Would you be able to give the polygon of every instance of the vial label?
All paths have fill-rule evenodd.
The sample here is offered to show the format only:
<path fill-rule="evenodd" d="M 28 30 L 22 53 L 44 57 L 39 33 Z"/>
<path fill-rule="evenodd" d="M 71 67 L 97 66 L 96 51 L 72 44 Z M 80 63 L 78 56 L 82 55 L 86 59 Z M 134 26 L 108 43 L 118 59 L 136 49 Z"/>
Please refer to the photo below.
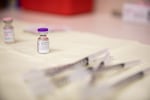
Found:
<path fill-rule="evenodd" d="M 39 40 L 38 43 L 38 52 L 41 53 L 48 53 L 49 51 L 49 41 L 47 40 Z"/>
<path fill-rule="evenodd" d="M 14 42 L 14 34 L 13 29 L 4 29 L 4 41 L 7 42 Z"/>

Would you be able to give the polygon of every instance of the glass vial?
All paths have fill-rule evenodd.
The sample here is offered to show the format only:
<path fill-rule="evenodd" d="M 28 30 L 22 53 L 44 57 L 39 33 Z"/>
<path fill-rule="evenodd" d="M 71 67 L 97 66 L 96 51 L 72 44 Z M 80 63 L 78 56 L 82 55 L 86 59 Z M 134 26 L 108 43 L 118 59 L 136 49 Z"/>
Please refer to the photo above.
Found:
<path fill-rule="evenodd" d="M 47 36 L 48 30 L 48 28 L 38 28 L 38 31 L 40 35 L 37 41 L 37 51 L 42 54 L 50 53 L 49 52 L 49 40 Z"/>
<path fill-rule="evenodd" d="M 13 19 L 10 17 L 6 17 L 2 19 L 4 20 L 3 21 L 5 24 L 3 28 L 4 34 L 4 39 L 5 43 L 11 43 L 15 42 L 14 35 L 14 27 L 12 25 Z"/>

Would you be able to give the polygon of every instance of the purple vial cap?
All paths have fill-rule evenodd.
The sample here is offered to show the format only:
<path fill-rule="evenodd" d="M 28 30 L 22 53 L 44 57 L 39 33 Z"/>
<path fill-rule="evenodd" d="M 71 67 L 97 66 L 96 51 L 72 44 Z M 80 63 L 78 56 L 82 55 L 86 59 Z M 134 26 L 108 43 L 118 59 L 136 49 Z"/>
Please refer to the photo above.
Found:
<path fill-rule="evenodd" d="M 48 28 L 38 28 L 38 32 L 47 32 L 48 30 Z"/>

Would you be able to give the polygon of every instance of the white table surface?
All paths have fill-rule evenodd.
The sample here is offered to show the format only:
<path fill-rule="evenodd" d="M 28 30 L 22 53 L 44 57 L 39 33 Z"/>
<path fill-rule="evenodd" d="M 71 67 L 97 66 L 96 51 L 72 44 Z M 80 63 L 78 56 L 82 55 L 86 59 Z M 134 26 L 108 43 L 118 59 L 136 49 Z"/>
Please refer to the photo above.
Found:
<path fill-rule="evenodd" d="M 96 34 L 108 37 L 117 38 L 122 39 L 133 40 L 146 44 L 150 44 L 150 24 L 133 23 L 127 22 L 123 22 L 121 18 L 122 17 L 116 17 L 110 14 L 112 10 L 106 10 L 109 8 L 109 9 L 112 8 L 111 5 L 106 5 L 106 7 L 103 6 L 98 2 L 97 6 L 97 10 L 96 10 L 92 13 L 78 15 L 72 16 L 61 16 L 53 14 L 40 13 L 32 11 L 25 10 L 11 9 L 2 10 L 0 13 L 0 18 L 4 17 L 5 16 L 11 16 L 15 19 L 21 20 L 27 22 L 36 23 L 34 24 L 39 24 L 58 25 L 65 25 L 71 27 L 73 30 L 85 32 L 89 32 L 93 34 Z M 100 7 L 98 7 L 98 3 Z"/>
<path fill-rule="evenodd" d="M 3 42 L 2 34 L 0 38 L 0 97 L 4 100 L 47 100 L 51 99 L 60 100 L 79 100 L 79 91 L 84 84 L 80 83 L 83 85 L 75 84 L 75 83 L 57 91 L 52 95 L 47 95 L 43 98 L 34 98 L 36 97 L 24 83 L 22 79 L 22 75 L 29 70 L 33 68 L 36 69 L 43 69 L 72 62 L 97 51 L 105 48 L 109 48 L 113 59 L 112 63 L 121 62 L 135 59 L 139 59 L 143 62 L 139 66 L 123 71 L 119 71 L 119 73 L 114 74 L 114 72 L 106 73 L 106 78 L 112 78 L 119 75 L 127 75 L 139 69 L 142 69 L 150 66 L 150 49 L 149 42 L 150 44 L 149 35 L 149 25 L 123 23 L 121 20 L 113 17 L 108 14 L 86 14 L 78 16 L 69 16 L 71 17 L 53 15 L 31 12 L 12 10 L 14 11 L 3 11 L 1 16 L 5 15 L 10 14 L 14 17 L 15 34 L 17 42 L 13 44 L 8 45 Z M 37 24 L 41 23 L 54 24 L 58 25 L 63 24 L 67 25 L 73 28 L 73 31 L 63 32 L 58 32 L 49 34 L 51 51 L 49 54 L 45 55 L 38 54 L 36 51 L 36 41 L 38 36 L 23 32 L 23 28 L 31 24 Z M 107 92 L 102 99 L 107 98 L 106 100 L 110 99 L 117 100 L 149 100 L 150 86 L 149 87 L 150 79 L 149 75 L 141 79 L 134 82 L 129 83 L 121 88 L 112 90 L 108 96 Z M 99 100 L 102 94 L 93 97 L 100 96 L 98 99 Z M 2 22 L 0 25 L 3 26 Z M 2 28 L 0 31 L 2 33 Z"/>

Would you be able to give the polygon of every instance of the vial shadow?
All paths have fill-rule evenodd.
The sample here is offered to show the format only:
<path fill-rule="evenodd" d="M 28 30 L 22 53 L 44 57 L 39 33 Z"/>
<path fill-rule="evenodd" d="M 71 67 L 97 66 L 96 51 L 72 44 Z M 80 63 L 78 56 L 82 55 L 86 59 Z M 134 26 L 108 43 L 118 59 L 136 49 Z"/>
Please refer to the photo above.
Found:
<path fill-rule="evenodd" d="M 51 53 L 58 52 L 64 51 L 62 49 L 50 48 L 50 51 Z"/>

